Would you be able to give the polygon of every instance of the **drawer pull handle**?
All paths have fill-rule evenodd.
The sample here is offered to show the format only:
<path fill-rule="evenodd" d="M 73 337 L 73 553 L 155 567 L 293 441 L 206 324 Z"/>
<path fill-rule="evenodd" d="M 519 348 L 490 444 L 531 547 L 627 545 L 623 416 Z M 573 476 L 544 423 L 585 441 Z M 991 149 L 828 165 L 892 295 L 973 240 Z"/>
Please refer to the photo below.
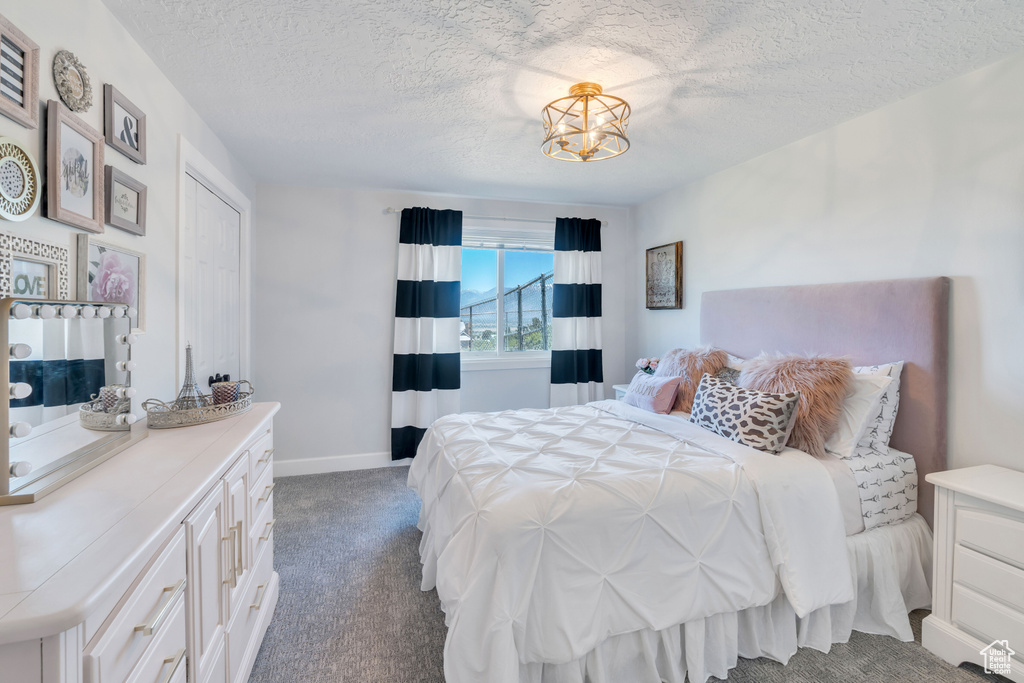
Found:
<path fill-rule="evenodd" d="M 237 525 L 236 540 L 237 538 L 237 557 L 235 571 L 236 576 L 241 576 L 244 570 L 243 554 L 244 550 L 243 545 L 243 537 L 242 530 L 243 522 L 239 521 Z"/>
<path fill-rule="evenodd" d="M 162 679 L 161 683 L 170 683 L 184 658 L 186 650 L 182 647 L 174 656 L 164 659 L 164 664 L 172 664 L 171 668 L 168 674 Z"/>
<path fill-rule="evenodd" d="M 177 599 L 184 591 L 186 581 L 183 577 L 176 585 L 163 588 L 163 593 L 171 592 L 170 596 L 158 611 L 154 617 L 150 622 L 136 625 L 134 631 L 142 631 L 144 636 L 150 636 L 158 630 L 169 615 L 173 606 Z"/>
<path fill-rule="evenodd" d="M 229 535 L 221 538 L 228 543 L 229 566 L 227 570 L 227 579 L 222 582 L 229 585 L 233 588 L 236 586 L 236 535 L 237 531 L 235 526 L 229 527 Z"/>
<path fill-rule="evenodd" d="M 257 503 L 263 502 L 269 499 L 269 497 L 273 490 L 276 486 L 276 481 L 266 487 L 262 496 L 258 499 Z"/>
<path fill-rule="evenodd" d="M 261 608 L 262 602 L 266 592 L 266 584 L 259 584 L 257 590 L 257 594 L 256 601 L 250 605 L 250 609 L 254 609 L 258 610 Z"/>
<path fill-rule="evenodd" d="M 268 462 L 275 452 L 275 448 L 270 448 L 265 451 L 263 456 L 257 460 L 257 464 Z"/>
<path fill-rule="evenodd" d="M 259 540 L 269 540 L 270 536 L 273 532 L 274 526 L 276 523 L 276 518 L 275 518 L 268 522 L 265 528 L 264 534 L 259 537 Z"/>

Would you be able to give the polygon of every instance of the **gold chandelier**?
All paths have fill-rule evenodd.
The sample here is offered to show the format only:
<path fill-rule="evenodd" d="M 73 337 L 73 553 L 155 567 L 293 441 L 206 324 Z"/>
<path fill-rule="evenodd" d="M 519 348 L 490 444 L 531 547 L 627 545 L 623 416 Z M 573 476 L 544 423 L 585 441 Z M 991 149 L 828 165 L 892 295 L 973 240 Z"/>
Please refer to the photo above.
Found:
<path fill-rule="evenodd" d="M 569 90 L 570 95 L 551 102 L 543 109 L 543 119 L 545 138 L 542 144 L 542 152 L 551 158 L 568 161 L 590 161 L 606 159 L 620 155 L 630 147 L 626 131 L 630 110 L 629 104 L 621 98 L 603 94 L 601 86 L 595 83 L 584 82 L 573 85 Z"/>

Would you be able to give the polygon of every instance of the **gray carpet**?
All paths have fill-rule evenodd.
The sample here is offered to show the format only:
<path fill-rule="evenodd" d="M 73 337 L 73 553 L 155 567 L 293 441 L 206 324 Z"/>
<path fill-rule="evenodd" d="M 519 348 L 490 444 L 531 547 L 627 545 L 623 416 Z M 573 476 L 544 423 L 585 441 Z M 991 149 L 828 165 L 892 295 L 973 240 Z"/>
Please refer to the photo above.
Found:
<path fill-rule="evenodd" d="M 275 566 L 281 577 L 280 600 L 250 677 L 250 683 L 351 683 L 443 683 L 442 653 L 446 630 L 436 591 L 420 592 L 419 533 L 415 526 L 419 507 L 418 497 L 406 488 L 407 467 L 397 467 L 278 479 L 275 491 Z M 804 648 L 785 667 L 768 659 L 742 660 L 727 679 L 732 682 L 797 683 L 928 681 L 939 683 L 975 683 L 1002 680 L 971 669 L 950 667 L 915 643 L 903 643 L 890 638 L 854 633 L 850 643 L 835 645 L 828 655 Z M 926 611 L 914 613 L 915 630 Z"/>

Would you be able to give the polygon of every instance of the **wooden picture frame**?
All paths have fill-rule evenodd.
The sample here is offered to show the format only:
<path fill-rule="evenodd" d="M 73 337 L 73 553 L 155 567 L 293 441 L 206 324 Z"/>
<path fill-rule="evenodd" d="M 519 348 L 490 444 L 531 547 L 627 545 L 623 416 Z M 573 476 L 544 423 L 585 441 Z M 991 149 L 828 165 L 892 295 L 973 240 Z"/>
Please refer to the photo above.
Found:
<path fill-rule="evenodd" d="M 146 232 L 147 187 L 145 185 L 112 166 L 106 165 L 104 178 L 105 210 L 106 223 L 111 226 L 139 236 L 144 236 Z"/>
<path fill-rule="evenodd" d="M 651 310 L 683 309 L 683 242 L 679 241 L 651 248 L 646 250 L 646 309 Z"/>
<path fill-rule="evenodd" d="M 79 301 L 123 303 L 136 310 L 131 322 L 132 333 L 145 333 L 146 256 L 142 253 L 111 244 L 95 241 L 87 234 L 78 234 L 77 239 L 77 297 Z"/>
<path fill-rule="evenodd" d="M 146 115 L 111 84 L 104 84 L 104 126 L 106 143 L 122 154 L 139 164 L 146 165 L 147 144 Z"/>
<path fill-rule="evenodd" d="M 104 137 L 57 100 L 49 100 L 47 107 L 47 196 L 46 217 L 96 234 L 104 232 L 103 189 L 105 176 L 97 171 L 104 166 Z"/>
<path fill-rule="evenodd" d="M 0 297 L 20 296 L 25 293 L 16 293 L 15 280 L 20 270 L 15 262 L 19 261 L 31 264 L 40 264 L 46 268 L 46 296 L 29 296 L 25 298 L 39 298 L 55 300 L 70 300 L 69 247 L 49 242 L 0 232 Z"/>
<path fill-rule="evenodd" d="M 39 46 L 31 40 L 5 17 L 0 14 L 0 64 L 3 68 L 0 83 L 0 113 L 27 128 L 34 129 L 38 128 L 39 109 L 38 100 L 39 72 Z"/>

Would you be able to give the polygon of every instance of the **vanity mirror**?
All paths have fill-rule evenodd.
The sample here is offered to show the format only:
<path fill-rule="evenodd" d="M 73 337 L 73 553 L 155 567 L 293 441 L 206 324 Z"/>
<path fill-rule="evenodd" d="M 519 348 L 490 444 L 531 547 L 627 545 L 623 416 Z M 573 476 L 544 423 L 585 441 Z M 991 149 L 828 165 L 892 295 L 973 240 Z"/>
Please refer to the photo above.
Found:
<path fill-rule="evenodd" d="M 8 362 L 2 364 L 9 389 L 9 401 L 3 402 L 4 424 L 9 425 L 9 437 L 0 450 L 0 505 L 31 503 L 146 436 L 144 423 L 136 424 L 131 409 L 131 373 L 134 367 L 130 348 L 136 337 L 130 332 L 130 311 L 127 305 L 23 298 L 0 298 L 0 328 L 8 343 Z"/>

